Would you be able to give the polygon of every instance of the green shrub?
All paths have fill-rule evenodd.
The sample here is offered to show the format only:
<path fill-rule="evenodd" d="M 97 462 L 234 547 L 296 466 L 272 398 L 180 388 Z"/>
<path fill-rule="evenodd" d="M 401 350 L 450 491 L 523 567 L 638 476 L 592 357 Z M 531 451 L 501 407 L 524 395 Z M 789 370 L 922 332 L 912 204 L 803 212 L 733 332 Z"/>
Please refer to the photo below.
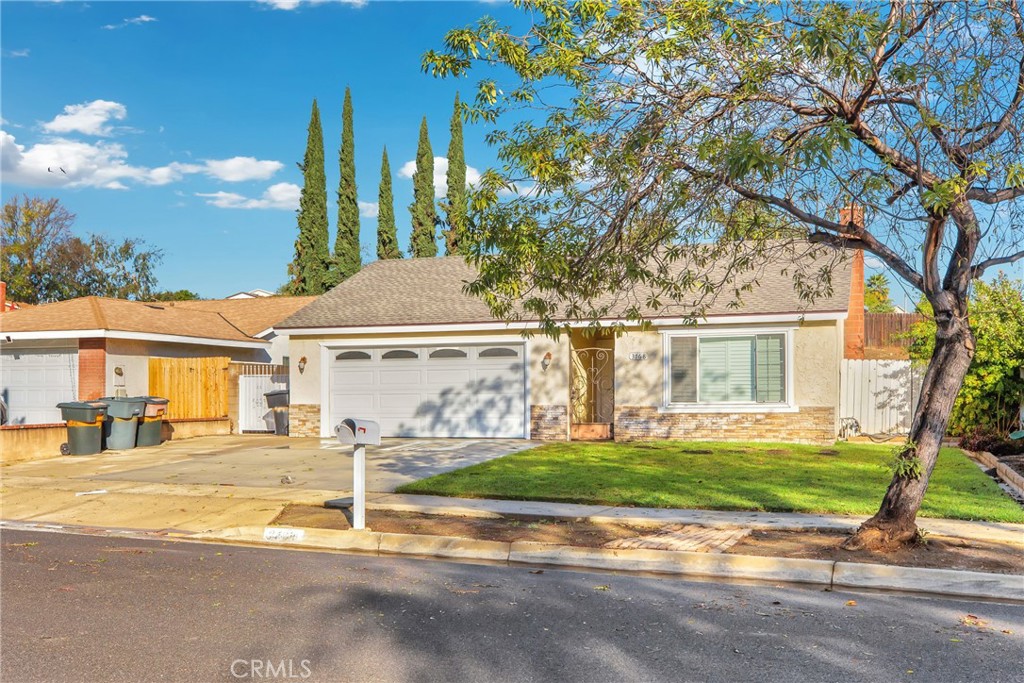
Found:
<path fill-rule="evenodd" d="M 960 436 L 979 430 L 989 433 L 1005 434 L 1015 428 L 1020 404 L 1024 398 L 1024 380 L 1020 376 L 1020 370 L 1024 365 L 1024 285 L 1021 280 L 1011 280 L 1001 273 L 992 283 L 977 282 L 970 300 L 969 321 L 976 338 L 976 353 L 950 417 L 949 434 Z M 929 320 L 915 325 L 912 331 L 911 359 L 927 363 L 934 348 L 935 322 Z M 931 307 L 925 302 L 921 305 L 922 313 L 931 317 Z"/>

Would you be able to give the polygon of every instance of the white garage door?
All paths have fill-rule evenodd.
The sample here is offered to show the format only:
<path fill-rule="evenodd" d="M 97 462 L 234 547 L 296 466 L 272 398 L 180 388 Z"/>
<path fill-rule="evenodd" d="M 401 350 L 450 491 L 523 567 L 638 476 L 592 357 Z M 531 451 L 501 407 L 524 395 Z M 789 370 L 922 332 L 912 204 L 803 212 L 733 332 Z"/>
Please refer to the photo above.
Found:
<path fill-rule="evenodd" d="M 0 353 L 0 393 L 8 407 L 8 424 L 37 424 L 61 422 L 60 410 L 56 408 L 57 403 L 77 400 L 78 356 L 76 347 L 57 347 L 59 348 L 3 349 Z"/>
<path fill-rule="evenodd" d="M 481 346 L 360 348 L 331 350 L 330 393 L 330 428 L 348 416 L 379 421 L 383 436 L 424 437 L 493 437 L 522 438 L 525 434 L 525 351 L 523 343 Z"/>

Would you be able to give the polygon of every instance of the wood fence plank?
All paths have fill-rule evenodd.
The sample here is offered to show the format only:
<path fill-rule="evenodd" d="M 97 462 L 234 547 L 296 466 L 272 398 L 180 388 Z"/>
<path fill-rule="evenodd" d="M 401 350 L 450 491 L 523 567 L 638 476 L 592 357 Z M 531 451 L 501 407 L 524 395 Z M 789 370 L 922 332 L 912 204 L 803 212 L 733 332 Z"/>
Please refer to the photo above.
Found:
<path fill-rule="evenodd" d="M 227 357 L 203 357 L 199 358 L 150 358 L 149 366 L 150 394 L 169 399 L 167 415 L 172 418 L 212 418 L 227 417 L 229 384 L 228 367 L 231 359 Z"/>

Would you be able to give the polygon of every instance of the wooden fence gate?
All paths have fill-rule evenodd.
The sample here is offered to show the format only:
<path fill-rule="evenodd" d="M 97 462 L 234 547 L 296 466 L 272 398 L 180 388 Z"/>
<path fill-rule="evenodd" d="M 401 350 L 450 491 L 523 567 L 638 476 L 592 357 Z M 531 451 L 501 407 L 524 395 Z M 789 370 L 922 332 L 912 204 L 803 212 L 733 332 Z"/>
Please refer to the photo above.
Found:
<path fill-rule="evenodd" d="M 151 395 L 169 399 L 167 418 L 219 418 L 228 416 L 228 369 L 230 357 L 202 357 L 198 358 L 151 358 L 149 362 L 149 390 Z"/>

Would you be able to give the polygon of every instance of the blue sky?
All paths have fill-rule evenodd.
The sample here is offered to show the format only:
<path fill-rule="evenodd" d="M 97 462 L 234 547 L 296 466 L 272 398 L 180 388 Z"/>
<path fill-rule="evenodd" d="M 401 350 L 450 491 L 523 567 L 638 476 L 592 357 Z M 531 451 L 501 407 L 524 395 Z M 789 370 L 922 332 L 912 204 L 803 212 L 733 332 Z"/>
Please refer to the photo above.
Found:
<path fill-rule="evenodd" d="M 312 98 L 317 97 L 323 122 L 332 245 L 334 240 L 342 100 L 346 85 L 353 93 L 358 195 L 364 210 L 361 233 L 364 261 L 375 258 L 377 198 L 382 147 L 387 146 L 393 173 L 395 204 L 401 246 L 407 251 L 412 183 L 409 177 L 421 118 L 427 116 L 434 156 L 444 157 L 450 140 L 448 130 L 455 90 L 472 97 L 473 81 L 436 80 L 420 70 L 423 52 L 440 46 L 445 32 L 486 15 L 504 16 L 509 10 L 500 4 L 477 2 L 277 2 L 3 2 L 0 6 L 0 64 L 3 126 L 3 200 L 22 194 L 58 197 L 77 217 L 76 232 L 142 238 L 165 253 L 157 272 L 161 289 L 191 289 L 208 298 L 254 288 L 275 289 L 285 281 L 297 231 L 294 210 L 302 180 L 296 164 L 303 156 Z M 465 143 L 470 175 L 495 163 L 494 153 L 484 142 L 485 126 L 466 126 Z"/>

